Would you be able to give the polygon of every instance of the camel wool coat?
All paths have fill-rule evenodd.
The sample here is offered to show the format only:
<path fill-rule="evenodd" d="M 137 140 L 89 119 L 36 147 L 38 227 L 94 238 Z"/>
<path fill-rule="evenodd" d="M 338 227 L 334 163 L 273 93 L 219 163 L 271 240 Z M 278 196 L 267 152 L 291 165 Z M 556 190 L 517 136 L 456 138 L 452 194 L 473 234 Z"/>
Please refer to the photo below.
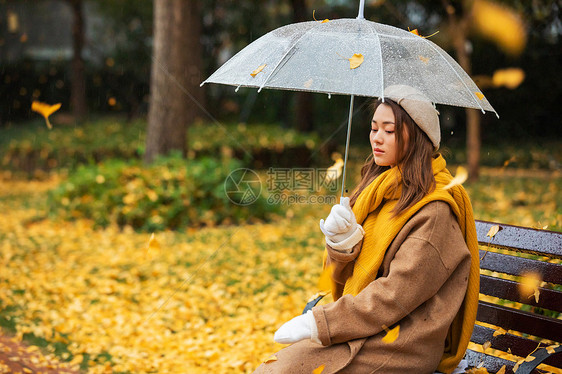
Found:
<path fill-rule="evenodd" d="M 376 278 L 357 295 L 341 295 L 345 281 L 354 270 L 354 261 L 361 249 L 362 241 L 353 247 L 347 254 L 327 246 L 329 263 L 334 267 L 333 280 L 342 287 L 336 291 L 335 302 L 314 307 L 313 312 L 321 345 L 307 339 L 295 343 L 276 353 L 277 360 L 261 364 L 254 373 L 309 373 L 324 364 L 322 374 L 337 373 L 347 373 L 422 374 L 435 372 L 445 349 L 445 343 L 449 328 L 463 301 L 467 287 L 470 264 L 470 254 L 456 219 L 448 204 L 440 201 L 433 201 L 421 208 L 404 226 L 388 248 Z M 386 344 L 382 339 L 396 325 L 400 325 L 398 339 Z"/>

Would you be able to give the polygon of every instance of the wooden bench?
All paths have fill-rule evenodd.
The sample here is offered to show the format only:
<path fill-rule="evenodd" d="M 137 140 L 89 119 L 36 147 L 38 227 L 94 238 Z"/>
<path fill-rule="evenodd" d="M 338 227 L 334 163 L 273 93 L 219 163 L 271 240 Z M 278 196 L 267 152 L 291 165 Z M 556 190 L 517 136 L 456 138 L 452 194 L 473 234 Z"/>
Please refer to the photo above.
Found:
<path fill-rule="evenodd" d="M 477 234 L 480 247 L 480 266 L 483 271 L 480 278 L 480 294 L 510 301 L 506 302 L 490 303 L 482 296 L 478 306 L 477 322 L 470 341 L 482 345 L 490 342 L 491 348 L 525 358 L 529 360 L 520 364 L 516 373 L 544 373 L 549 372 L 535 369 L 541 362 L 562 370 L 562 354 L 554 354 L 548 352 L 562 353 L 562 319 L 553 318 L 562 312 L 562 233 L 521 227 L 482 221 L 476 221 Z M 482 364 L 491 374 L 497 372 L 502 366 L 506 365 L 506 373 L 512 373 L 515 362 L 485 354 L 468 349 L 466 357 L 470 365 L 476 367 Z M 541 287 L 536 287 L 535 292 L 530 295 L 521 293 L 521 281 L 532 277 L 520 278 L 532 272 L 538 276 Z M 500 278 L 499 273 L 506 274 L 517 277 L 512 280 Z M 553 342 L 548 344 L 541 344 L 537 350 L 541 338 Z M 489 251 L 490 248 L 506 250 L 501 253 Z M 495 234 L 489 230 L 498 225 L 499 231 Z M 491 324 L 497 327 L 484 327 L 481 323 Z M 498 328 L 509 332 L 503 335 Z M 518 307 L 515 303 L 526 304 Z M 547 350 L 548 345 L 553 345 Z"/>
<path fill-rule="evenodd" d="M 504 356 L 510 353 L 528 360 L 518 365 L 516 374 L 541 373 L 549 373 L 536 368 L 541 362 L 562 371 L 562 354 L 556 354 L 562 352 L 562 275 L 562 233 L 483 221 L 476 221 L 477 236 L 480 247 L 480 266 L 483 271 L 480 278 L 480 292 L 482 296 L 478 306 L 477 321 L 470 341 L 479 345 L 491 345 L 484 353 L 468 349 L 465 358 L 471 367 L 482 367 L 487 369 L 489 373 L 497 373 L 505 364 L 505 374 L 513 373 L 516 362 L 490 355 L 491 349 L 502 351 Z M 530 273 L 535 273 L 539 279 L 536 289 L 529 295 L 523 295 L 520 287 L 521 279 L 531 279 L 530 277 L 520 278 Z M 307 304 L 303 313 L 312 308 L 323 297 L 318 297 Z M 495 303 L 490 302 L 489 297 L 503 299 Z M 551 341 L 547 344 L 538 344 L 543 339 Z M 534 298 L 537 291 L 538 301 Z"/>

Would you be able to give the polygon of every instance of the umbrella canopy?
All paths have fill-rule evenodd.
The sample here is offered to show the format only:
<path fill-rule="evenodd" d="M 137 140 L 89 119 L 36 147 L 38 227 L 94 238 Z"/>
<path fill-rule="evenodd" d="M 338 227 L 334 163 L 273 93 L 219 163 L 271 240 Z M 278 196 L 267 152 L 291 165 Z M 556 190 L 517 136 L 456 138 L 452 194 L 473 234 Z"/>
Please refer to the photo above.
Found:
<path fill-rule="evenodd" d="M 245 87 L 265 88 L 351 95 L 342 182 L 342 198 L 345 190 L 345 179 L 353 109 L 354 96 L 384 97 L 385 88 L 395 85 L 407 85 L 417 89 L 434 103 L 465 107 L 496 112 L 470 77 L 454 59 L 432 41 L 410 32 L 394 27 L 366 20 L 363 16 L 364 0 L 360 0 L 358 18 L 296 23 L 278 28 L 261 37 L 236 54 L 201 84 L 214 83 Z"/>
<path fill-rule="evenodd" d="M 287 25 L 274 30 L 251 43 L 224 64 L 203 83 L 217 83 L 243 87 L 267 88 L 374 97 L 383 97 L 385 87 L 398 84 L 408 85 L 419 90 L 435 103 L 495 111 L 478 87 L 454 59 L 432 41 L 402 29 L 358 18 L 354 19 L 338 19 L 327 22 L 312 21 Z M 359 66 L 352 68 L 348 59 L 362 61 Z"/>

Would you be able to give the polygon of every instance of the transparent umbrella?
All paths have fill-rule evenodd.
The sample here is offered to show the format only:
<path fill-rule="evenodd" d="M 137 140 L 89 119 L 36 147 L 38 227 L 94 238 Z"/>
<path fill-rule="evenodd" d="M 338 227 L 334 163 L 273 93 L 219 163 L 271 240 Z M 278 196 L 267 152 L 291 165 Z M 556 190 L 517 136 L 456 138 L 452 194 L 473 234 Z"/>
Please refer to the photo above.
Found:
<path fill-rule="evenodd" d="M 399 84 L 411 86 L 419 90 L 434 103 L 486 110 L 497 113 L 473 81 L 457 62 L 441 48 L 431 41 L 406 30 L 365 20 L 363 14 L 365 0 L 361 0 L 357 19 L 337 19 L 326 22 L 314 21 L 291 24 L 274 30 L 254 41 L 231 58 L 201 84 L 216 83 L 242 87 L 264 88 L 351 95 L 343 173 L 344 184 L 352 119 L 354 96 L 362 96 L 384 98 L 385 88 Z"/>

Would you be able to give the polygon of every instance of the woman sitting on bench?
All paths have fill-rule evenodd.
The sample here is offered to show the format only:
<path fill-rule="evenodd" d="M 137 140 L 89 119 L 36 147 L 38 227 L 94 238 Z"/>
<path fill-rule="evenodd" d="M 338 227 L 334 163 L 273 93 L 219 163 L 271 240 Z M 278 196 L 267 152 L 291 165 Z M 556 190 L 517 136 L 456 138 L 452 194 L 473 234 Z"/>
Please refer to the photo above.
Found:
<path fill-rule="evenodd" d="M 431 102 L 420 92 L 408 86 L 387 87 L 384 100 L 376 100 L 369 138 L 373 150 L 361 171 L 361 181 L 350 197 L 344 197 L 332 209 L 326 220 L 320 220 L 320 228 L 327 238 L 323 270 L 331 273 L 333 302 L 315 307 L 310 311 L 287 322 L 275 334 L 275 341 L 291 345 L 276 353 L 277 360 L 262 364 L 255 373 L 310 373 L 324 364 L 322 373 L 348 373 L 421 374 L 439 372 L 452 373 L 463 357 L 470 339 L 477 311 L 479 284 L 479 265 L 477 240 L 471 204 L 463 186 L 444 188 L 452 179 L 444 159 L 437 151 L 441 139 L 438 115 Z M 390 330 L 398 337 L 382 339 Z"/>

